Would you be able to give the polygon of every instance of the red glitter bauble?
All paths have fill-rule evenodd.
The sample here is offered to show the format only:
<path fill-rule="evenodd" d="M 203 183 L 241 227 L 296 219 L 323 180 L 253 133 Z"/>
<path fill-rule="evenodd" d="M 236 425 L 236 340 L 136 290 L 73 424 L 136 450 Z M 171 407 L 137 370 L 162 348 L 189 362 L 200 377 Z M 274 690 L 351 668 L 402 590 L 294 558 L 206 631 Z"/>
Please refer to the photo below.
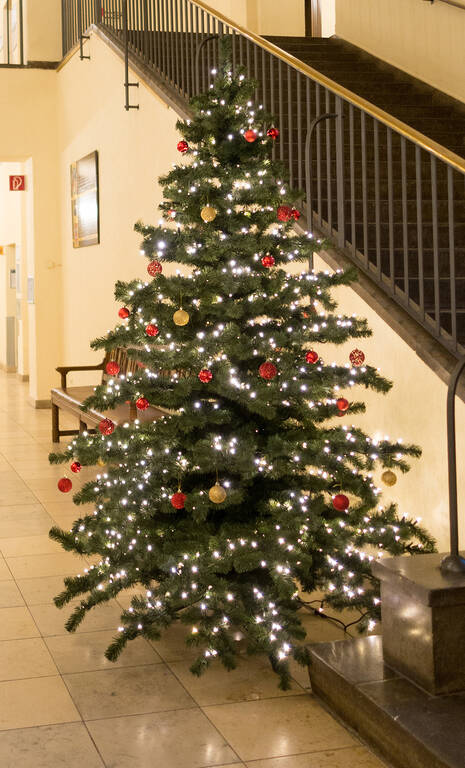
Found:
<path fill-rule="evenodd" d="M 119 364 L 115 361 L 109 361 L 106 365 L 106 371 L 109 375 L 114 376 L 115 376 L 119 373 L 120 369 L 120 368 Z"/>
<path fill-rule="evenodd" d="M 261 258 L 261 262 L 263 266 L 267 268 L 271 268 L 275 264 L 275 260 L 273 256 L 270 254 L 266 254 Z"/>
<path fill-rule="evenodd" d="M 257 133 L 252 129 L 248 129 L 244 134 L 244 139 L 249 143 L 253 143 L 257 138 Z"/>
<path fill-rule="evenodd" d="M 294 220 L 298 220 L 300 218 L 301 214 L 296 208 L 293 208 L 291 212 L 291 215 Z"/>
<path fill-rule="evenodd" d="M 123 307 L 119 309 L 118 314 L 120 318 L 125 319 L 130 316 L 130 311 L 128 308 L 124 307 Z"/>
<path fill-rule="evenodd" d="M 343 413 L 349 409 L 349 403 L 347 399 L 345 398 L 340 398 L 336 400 L 336 405 L 339 411 Z"/>
<path fill-rule="evenodd" d="M 147 267 L 147 272 L 153 277 L 154 277 L 161 273 L 163 268 L 162 269 L 162 265 L 158 260 L 154 260 L 150 262 L 149 263 Z"/>
<path fill-rule="evenodd" d="M 102 435 L 110 435 L 114 432 L 115 426 L 115 425 L 110 419 L 106 418 L 102 420 L 101 420 L 98 426 L 99 430 L 100 431 Z"/>
<path fill-rule="evenodd" d="M 74 461 L 70 466 L 71 471 L 74 473 L 78 473 L 81 471 L 82 467 L 81 463 L 78 461 Z"/>
<path fill-rule="evenodd" d="M 267 130 L 267 136 L 275 140 L 277 139 L 279 135 L 279 131 L 277 128 L 273 127 L 272 127 Z"/>
<path fill-rule="evenodd" d="M 189 147 L 189 146 L 187 142 L 188 141 L 182 140 L 177 143 L 177 150 L 183 154 L 188 151 Z"/>
<path fill-rule="evenodd" d="M 283 222 L 287 222 L 291 219 L 292 215 L 292 209 L 290 206 L 286 205 L 280 205 L 277 210 L 277 216 L 278 220 Z"/>
<path fill-rule="evenodd" d="M 350 504 L 349 498 L 344 494 L 338 494 L 333 497 L 332 502 L 334 508 L 338 511 L 346 511 Z"/>
<path fill-rule="evenodd" d="M 213 376 L 210 370 L 206 369 L 202 369 L 199 373 L 198 376 L 199 380 L 203 383 L 207 383 L 211 381 L 213 377 Z"/>
<path fill-rule="evenodd" d="M 70 479 L 66 477 L 64 477 L 59 480 L 57 484 L 58 488 L 61 492 L 66 493 L 70 491 L 72 487 L 72 483 Z"/>
<path fill-rule="evenodd" d="M 349 359 L 352 365 L 355 367 L 361 366 L 364 362 L 365 360 L 365 356 L 364 354 L 361 350 L 357 349 L 353 349 L 349 356 Z"/>
<path fill-rule="evenodd" d="M 136 406 L 138 410 L 146 410 L 149 406 L 149 402 L 145 397 L 141 397 L 136 400 Z"/>
<path fill-rule="evenodd" d="M 159 330 L 157 326 L 153 324 L 148 324 L 145 329 L 146 336 L 147 335 L 153 337 L 157 336 L 159 332 Z"/>
<path fill-rule="evenodd" d="M 187 496 L 183 492 L 179 491 L 175 493 L 171 496 L 170 502 L 171 500 L 171 505 L 176 509 L 183 509 L 184 507 Z"/>
<path fill-rule="evenodd" d="M 307 363 L 314 364 L 319 360 L 319 356 L 317 352 L 313 350 L 308 350 L 305 356 L 305 358 Z"/>
<path fill-rule="evenodd" d="M 266 363 L 261 364 L 259 368 L 259 374 L 263 379 L 270 380 L 274 378 L 277 375 L 278 371 L 276 367 L 273 363 L 269 362 L 264 362 Z"/>

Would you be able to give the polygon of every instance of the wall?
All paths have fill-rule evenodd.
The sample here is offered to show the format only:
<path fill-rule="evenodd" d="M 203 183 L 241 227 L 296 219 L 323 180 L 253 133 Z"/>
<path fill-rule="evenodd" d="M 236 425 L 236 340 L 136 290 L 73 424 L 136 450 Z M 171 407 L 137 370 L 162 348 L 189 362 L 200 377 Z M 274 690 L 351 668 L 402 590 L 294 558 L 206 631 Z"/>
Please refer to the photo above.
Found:
<path fill-rule="evenodd" d="M 260 35 L 305 35 L 304 0 L 287 0 L 284 10 L 282 3 L 268 0 L 207 0 L 207 4 L 214 10 L 220 12 L 233 21 Z M 323 2 L 332 2 L 332 0 L 323 0 Z"/>
<path fill-rule="evenodd" d="M 465 11 L 439 2 L 433 4 L 419 0 L 336 0 L 336 34 L 458 99 L 465 101 Z"/>
<path fill-rule="evenodd" d="M 61 6 L 61 0 L 23 0 L 24 26 L 24 45 L 26 61 L 60 61 L 62 57 Z"/>

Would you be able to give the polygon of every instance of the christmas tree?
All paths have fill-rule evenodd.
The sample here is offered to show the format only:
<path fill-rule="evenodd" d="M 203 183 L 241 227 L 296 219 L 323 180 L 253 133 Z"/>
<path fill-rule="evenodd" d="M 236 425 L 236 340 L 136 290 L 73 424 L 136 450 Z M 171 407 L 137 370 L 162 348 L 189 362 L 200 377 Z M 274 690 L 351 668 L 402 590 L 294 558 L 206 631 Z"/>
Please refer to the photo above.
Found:
<path fill-rule="evenodd" d="M 230 669 L 238 662 L 237 632 L 241 633 L 248 653 L 266 652 L 284 688 L 289 685 L 289 658 L 307 663 L 301 616 L 303 594 L 321 590 L 328 605 L 359 610 L 362 628 L 379 616 L 378 583 L 370 573 L 370 561 L 380 555 L 431 551 L 434 543 L 416 521 L 399 516 L 393 504 L 382 507 L 372 471 L 384 466 L 387 484 L 394 478 L 392 470 L 407 471 L 406 457 L 419 455 L 419 448 L 385 440 L 377 443 L 349 422 L 352 414 L 364 412 L 364 403 L 353 399 L 357 385 L 386 393 L 391 386 L 356 348 L 344 366 L 325 359 L 324 343 L 342 344 L 371 334 L 365 320 L 337 315 L 331 290 L 354 279 L 352 272 L 320 273 L 305 270 L 305 261 L 323 245 L 309 233 L 300 234 L 294 229 L 299 193 L 289 191 L 282 168 L 271 161 L 271 147 L 280 134 L 262 108 L 252 103 L 255 84 L 232 72 L 226 60 L 209 92 L 193 100 L 193 121 L 179 122 L 181 162 L 159 181 L 164 190 L 163 221 L 156 227 L 137 224 L 151 279 L 115 285 L 123 322 L 92 346 L 107 351 L 109 378 L 85 404 L 103 410 L 131 400 L 142 413 L 150 404 L 166 409 L 163 418 L 117 425 L 105 418 L 96 434 L 84 434 L 73 440 L 65 453 L 51 455 L 51 461 L 102 466 L 95 480 L 84 485 L 74 498 L 76 505 L 92 505 L 68 532 L 55 528 L 50 533 L 67 550 L 102 558 L 82 575 L 65 579 L 65 590 L 54 600 L 59 607 L 81 596 L 66 625 L 73 632 L 91 608 L 118 596 L 123 589 L 139 587 L 106 654 L 113 661 L 129 641 L 140 635 L 154 640 L 176 620 L 190 626 L 189 642 L 200 646 L 192 671 L 199 675 L 216 657 Z M 111 351 L 122 346 L 140 365 L 133 376 L 121 376 Z M 303 262 L 301 274 L 288 274 L 290 262 Z M 170 276 L 165 274 L 168 261 L 183 266 Z"/>

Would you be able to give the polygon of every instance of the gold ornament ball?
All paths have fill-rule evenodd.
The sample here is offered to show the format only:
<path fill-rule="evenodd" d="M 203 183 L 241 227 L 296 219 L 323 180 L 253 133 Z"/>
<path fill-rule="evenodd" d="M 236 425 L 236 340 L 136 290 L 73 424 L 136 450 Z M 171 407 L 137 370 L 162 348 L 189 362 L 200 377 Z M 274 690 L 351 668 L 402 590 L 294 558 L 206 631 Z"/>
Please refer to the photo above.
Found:
<path fill-rule="evenodd" d="M 211 206 L 207 205 L 208 206 L 203 207 L 200 215 L 204 222 L 209 223 L 213 221 L 216 218 L 217 214 L 217 210 Z"/>
<path fill-rule="evenodd" d="M 189 323 L 190 317 L 188 313 L 180 307 L 173 315 L 173 320 L 176 326 L 184 326 Z"/>
<path fill-rule="evenodd" d="M 98 458 L 97 463 L 100 466 L 105 466 L 105 462 L 102 458 Z"/>
<path fill-rule="evenodd" d="M 385 470 L 382 475 L 381 478 L 384 484 L 388 486 L 393 486 L 395 485 L 397 481 L 397 477 L 394 472 L 390 470 Z"/>
<path fill-rule="evenodd" d="M 209 491 L 209 500 L 216 504 L 221 504 L 225 500 L 227 495 L 225 489 L 217 482 Z"/>

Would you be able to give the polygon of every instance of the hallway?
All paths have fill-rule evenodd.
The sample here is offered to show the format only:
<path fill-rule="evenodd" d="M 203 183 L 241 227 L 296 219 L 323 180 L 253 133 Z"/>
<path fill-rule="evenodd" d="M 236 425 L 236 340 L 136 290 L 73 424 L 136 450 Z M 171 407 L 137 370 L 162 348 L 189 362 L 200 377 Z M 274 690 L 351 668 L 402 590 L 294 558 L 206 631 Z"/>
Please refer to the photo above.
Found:
<path fill-rule="evenodd" d="M 66 528 L 76 518 L 71 499 L 61 497 L 55 485 L 64 470 L 48 465 L 47 456 L 50 449 L 50 410 L 34 410 L 27 404 L 27 385 L 19 383 L 14 375 L 0 372 L 0 765 L 4 768 L 53 768 L 57 767 L 116 768 L 200 768 L 211 766 L 262 768 L 382 768 L 382 764 L 308 694 L 306 672 L 298 668 L 293 691 L 281 692 L 266 659 L 244 659 L 240 669 L 230 674 L 218 667 L 199 680 L 189 673 L 190 655 L 179 630 L 169 632 L 163 640 L 152 645 L 142 639 L 132 643 L 115 665 L 105 660 L 102 653 L 118 624 L 119 605 L 98 608 L 75 635 L 69 635 L 63 627 L 67 612 L 56 609 L 51 599 L 61 590 L 63 575 L 79 572 L 86 564 L 60 549 L 46 534 L 54 522 Z M 309 615 L 307 622 L 311 640 L 337 639 L 343 635 L 334 624 Z"/>

